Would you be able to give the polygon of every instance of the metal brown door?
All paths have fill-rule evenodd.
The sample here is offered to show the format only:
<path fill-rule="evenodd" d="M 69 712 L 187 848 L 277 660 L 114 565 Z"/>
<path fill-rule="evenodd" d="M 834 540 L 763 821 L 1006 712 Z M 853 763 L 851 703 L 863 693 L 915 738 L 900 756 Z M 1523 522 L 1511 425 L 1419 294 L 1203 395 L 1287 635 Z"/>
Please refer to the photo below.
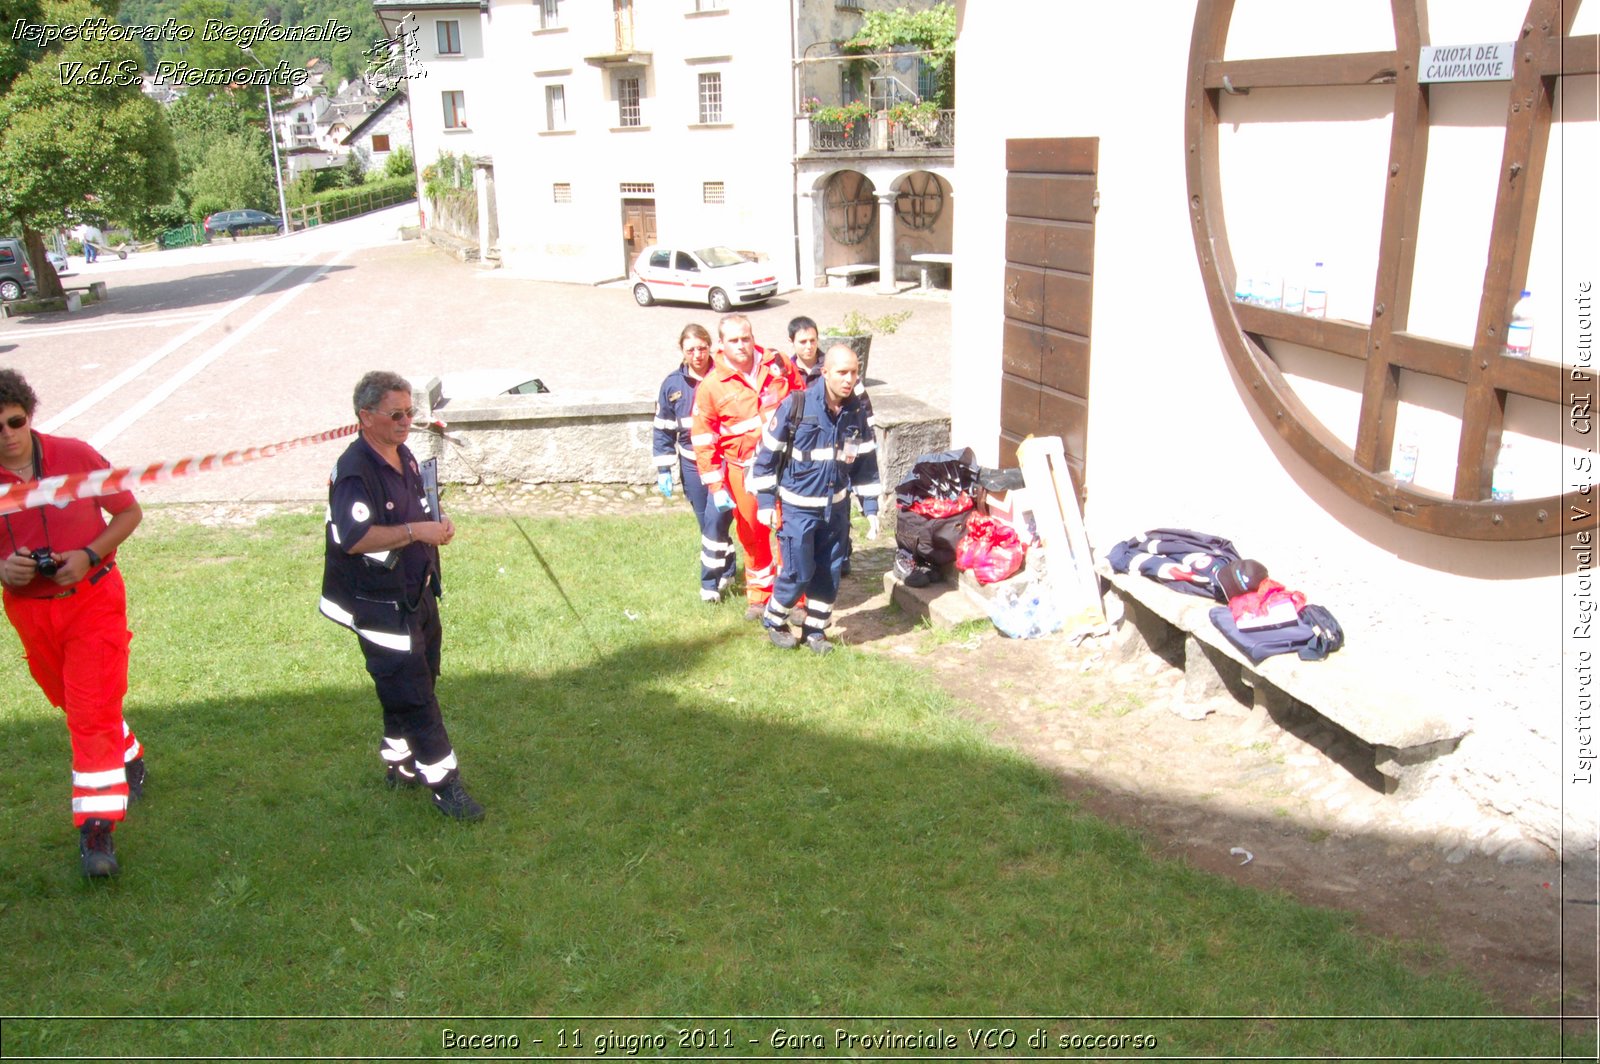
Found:
<path fill-rule="evenodd" d="M 1007 144 L 1007 214 L 1000 450 L 1001 466 L 1016 465 L 1016 444 L 1029 435 L 1060 436 L 1080 499 L 1083 503 L 1090 354 L 1094 218 L 1097 190 L 1098 138 L 1008 139 Z"/>
<path fill-rule="evenodd" d="M 640 251 L 656 241 L 655 200 L 625 199 L 622 205 L 622 221 L 625 257 L 625 271 L 631 268 Z"/>

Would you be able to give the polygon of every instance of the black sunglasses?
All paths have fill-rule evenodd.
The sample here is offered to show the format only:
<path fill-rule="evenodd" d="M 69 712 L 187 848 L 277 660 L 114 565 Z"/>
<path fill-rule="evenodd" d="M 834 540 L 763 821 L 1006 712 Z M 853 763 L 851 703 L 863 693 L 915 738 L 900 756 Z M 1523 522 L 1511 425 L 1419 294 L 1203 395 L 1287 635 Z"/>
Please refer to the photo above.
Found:
<path fill-rule="evenodd" d="M 14 415 L 5 421 L 6 426 L 12 430 L 19 430 L 25 427 L 28 423 L 28 417 L 25 415 Z"/>
<path fill-rule="evenodd" d="M 419 412 L 418 408 L 405 408 L 392 411 L 381 411 L 369 408 L 369 411 L 379 416 L 387 417 L 393 421 L 398 422 L 403 419 L 415 419 Z"/>

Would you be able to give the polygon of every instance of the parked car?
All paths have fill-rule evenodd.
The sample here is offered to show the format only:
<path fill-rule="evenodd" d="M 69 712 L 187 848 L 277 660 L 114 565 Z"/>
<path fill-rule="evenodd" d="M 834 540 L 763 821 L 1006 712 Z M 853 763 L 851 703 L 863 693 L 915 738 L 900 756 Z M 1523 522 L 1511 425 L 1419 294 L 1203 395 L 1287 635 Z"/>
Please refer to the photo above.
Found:
<path fill-rule="evenodd" d="M 36 290 L 37 282 L 26 255 L 22 241 L 12 238 L 0 238 L 0 301 L 15 301 Z"/>
<path fill-rule="evenodd" d="M 635 301 L 641 306 L 649 307 L 657 300 L 704 302 L 715 312 L 724 313 L 734 306 L 765 301 L 777 292 L 777 278 L 770 262 L 753 260 L 746 255 L 721 245 L 705 246 L 656 244 L 645 248 L 638 256 L 630 273 Z"/>
<path fill-rule="evenodd" d="M 203 226 L 208 239 L 217 234 L 224 233 L 235 238 L 239 233 L 257 229 L 268 229 L 281 232 L 284 226 L 280 217 L 262 211 L 250 209 L 242 209 L 214 213 L 204 219 Z"/>
<path fill-rule="evenodd" d="M 55 251 L 47 249 L 46 254 L 47 258 L 56 271 L 58 277 L 68 275 L 71 271 L 67 257 Z"/>

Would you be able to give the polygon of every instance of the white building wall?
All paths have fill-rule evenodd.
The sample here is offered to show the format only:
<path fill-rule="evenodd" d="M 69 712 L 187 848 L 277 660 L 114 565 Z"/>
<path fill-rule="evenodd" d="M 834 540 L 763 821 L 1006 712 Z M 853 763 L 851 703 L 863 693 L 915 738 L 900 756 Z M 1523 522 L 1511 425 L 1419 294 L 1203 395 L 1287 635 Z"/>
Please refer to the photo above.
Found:
<path fill-rule="evenodd" d="M 416 12 L 418 53 L 409 60 L 410 78 L 407 83 L 420 190 L 423 170 L 445 152 L 476 157 L 489 154 L 497 111 L 502 102 L 495 99 L 495 90 L 485 49 L 484 22 L 476 10 L 459 8 Z M 462 52 L 459 56 L 441 55 L 438 48 L 437 21 L 452 20 L 459 22 Z M 466 129 L 446 129 L 443 94 L 450 90 L 464 93 Z"/>
<path fill-rule="evenodd" d="M 1561 835 L 1564 722 L 1561 605 L 1574 594 L 1572 577 L 1563 582 L 1563 540 L 1483 544 L 1405 530 L 1350 500 L 1293 453 L 1245 396 L 1222 350 L 1204 294 L 1190 224 L 1185 169 L 1185 83 L 1195 4 L 1177 2 L 1140 24 L 1136 59 L 1113 43 L 1127 40 L 1126 14 L 1114 5 L 960 2 L 956 255 L 960 277 L 953 313 L 953 438 L 991 462 L 997 457 L 1005 219 L 1005 140 L 1018 137 L 1099 138 L 1086 520 L 1097 551 L 1153 526 L 1185 526 L 1226 535 L 1286 584 L 1333 610 L 1353 642 L 1384 648 L 1387 674 L 1370 678 L 1374 698 L 1388 685 L 1467 709 L 1475 729 L 1444 763 L 1425 800 L 1466 803 L 1486 815 L 1508 816 L 1552 847 Z M 1228 229 L 1239 264 L 1315 255 L 1334 261 L 1330 314 L 1368 321 L 1389 118 L 1383 90 L 1338 90 L 1336 108 L 1309 124 L 1278 93 L 1229 98 L 1221 140 Z M 1506 104 L 1502 85 L 1498 104 L 1485 108 L 1480 87 L 1437 93 L 1413 321 L 1458 340 L 1462 306 L 1477 308 Z M 1553 134 L 1530 280 L 1548 294 L 1535 347 L 1570 342 L 1575 319 L 1558 296 L 1597 272 L 1593 175 L 1597 142 L 1593 77 L 1567 86 L 1564 127 Z M 1393 48 L 1387 3 L 1368 0 L 1332 8 L 1321 0 L 1238 0 L 1228 58 Z M 1438 44 L 1513 41 L 1527 6 L 1517 0 L 1454 0 L 1430 5 L 1431 39 Z M 1554 411 L 1513 407 L 1507 426 L 1533 454 L 1540 486 L 1559 477 L 1563 456 L 1549 437 Z M 1341 434 L 1353 431 L 1352 381 L 1331 370 L 1313 380 L 1309 370 L 1295 380 L 1301 395 Z M 1401 416 L 1436 421 L 1423 453 L 1453 457 L 1454 409 L 1413 384 Z M 1594 840 L 1593 786 L 1567 800 L 1569 840 Z M 1056 62 L 1018 63 L 1020 25 L 1031 40 L 1051 40 Z M 1377 152 L 1377 175 L 1340 170 L 1345 153 L 1364 164 Z M 1584 8 L 1574 34 L 1595 33 L 1600 11 Z M 1272 133 L 1313 138 L 1288 147 Z"/>
<path fill-rule="evenodd" d="M 516 104 L 507 107 L 494 149 L 500 198 L 500 251 L 503 264 L 549 280 L 596 282 L 626 275 L 621 201 L 649 196 L 621 191 L 623 183 L 653 185 L 659 236 L 765 252 L 785 282 L 793 285 L 791 95 L 787 4 L 733 3 L 720 12 L 696 13 L 689 2 L 636 0 L 634 50 L 649 54 L 648 63 L 630 70 L 642 78 L 641 128 L 620 128 L 613 70 L 591 66 L 584 57 L 615 51 L 611 6 L 563 2 L 560 29 L 541 29 L 537 3 L 494 3 L 491 54 L 497 97 Z M 699 123 L 699 73 L 721 73 L 725 108 L 721 124 Z M 546 88 L 564 89 L 566 128 L 547 129 Z M 723 182 L 725 202 L 716 206 L 703 203 L 704 182 Z M 571 203 L 556 203 L 553 188 L 558 182 L 571 186 Z"/>

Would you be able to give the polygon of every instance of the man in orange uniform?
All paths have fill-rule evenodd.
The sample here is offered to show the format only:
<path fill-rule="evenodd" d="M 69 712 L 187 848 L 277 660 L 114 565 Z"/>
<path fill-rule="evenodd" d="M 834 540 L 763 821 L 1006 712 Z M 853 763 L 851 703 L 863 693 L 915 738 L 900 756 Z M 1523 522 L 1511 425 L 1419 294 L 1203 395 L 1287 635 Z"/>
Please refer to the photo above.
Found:
<path fill-rule="evenodd" d="M 706 489 L 720 510 L 734 509 L 736 532 L 745 554 L 747 619 L 759 620 L 771 595 L 775 576 L 775 560 L 770 529 L 758 521 L 756 493 L 747 489 L 746 479 L 766 422 L 791 390 L 798 390 L 801 384 L 791 363 L 776 352 L 757 347 L 749 319 L 741 314 L 729 314 L 720 319 L 718 330 L 722 346 L 720 356 L 697 390 L 691 432 L 698 470 Z"/>
<path fill-rule="evenodd" d="M 123 701 L 127 691 L 130 640 L 124 583 L 117 564 L 117 549 L 141 522 L 142 511 L 131 493 L 122 490 L 105 496 L 34 507 L 5 516 L 0 544 L 4 611 L 20 637 L 31 674 L 50 702 L 64 711 L 71 742 L 73 819 L 80 835 L 80 860 L 85 877 L 109 877 L 119 872 L 111 835 L 126 814 L 129 802 L 142 794 L 145 772 L 142 747 L 123 719 Z M 82 440 L 36 432 L 31 423 L 39 399 L 22 375 L 4 368 L 0 380 L 0 487 L 67 474 L 108 470 L 108 461 Z"/>

